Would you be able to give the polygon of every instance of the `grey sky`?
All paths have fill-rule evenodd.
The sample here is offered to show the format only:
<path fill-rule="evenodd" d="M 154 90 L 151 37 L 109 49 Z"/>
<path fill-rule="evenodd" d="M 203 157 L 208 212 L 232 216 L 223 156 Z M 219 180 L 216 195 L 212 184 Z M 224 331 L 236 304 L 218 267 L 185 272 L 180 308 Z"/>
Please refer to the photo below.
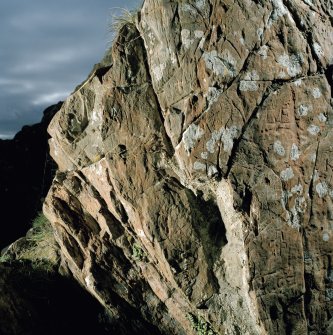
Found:
<path fill-rule="evenodd" d="M 63 99 L 81 82 L 85 79 L 94 64 L 100 60 L 110 43 L 112 37 L 107 28 L 113 15 L 122 13 L 120 8 L 138 8 L 143 0 L 7 0 L 0 0 L 0 138 L 12 137 L 23 125 L 37 122 L 41 119 L 43 109 Z"/>

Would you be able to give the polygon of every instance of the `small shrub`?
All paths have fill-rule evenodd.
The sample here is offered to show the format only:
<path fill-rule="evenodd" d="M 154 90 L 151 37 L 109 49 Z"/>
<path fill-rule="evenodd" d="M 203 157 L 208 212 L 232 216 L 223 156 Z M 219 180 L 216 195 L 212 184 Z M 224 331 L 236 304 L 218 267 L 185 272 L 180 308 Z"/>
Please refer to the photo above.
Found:
<path fill-rule="evenodd" d="M 198 335 L 216 335 L 216 334 L 212 329 L 210 323 L 205 320 L 201 317 L 199 316 L 197 317 L 192 314 L 189 313 L 187 316 L 188 320 L 191 322 L 192 328 L 196 331 Z"/>
<path fill-rule="evenodd" d="M 0 263 L 5 263 L 10 261 L 11 259 L 11 257 L 6 253 L 4 253 L 4 254 L 0 256 Z"/>
<path fill-rule="evenodd" d="M 53 237 L 53 231 L 52 227 L 50 223 L 41 211 L 33 221 L 32 224 L 33 231 L 32 233 L 27 239 L 32 242 L 39 243 L 43 241 L 47 241 L 50 237 Z"/>
<path fill-rule="evenodd" d="M 136 261 L 144 261 L 146 257 L 146 256 L 143 250 L 139 244 L 135 243 L 134 243 L 132 247 L 132 258 Z"/>
<path fill-rule="evenodd" d="M 39 213 L 32 223 L 32 229 L 29 230 L 25 237 L 14 242 L 0 258 L 0 262 L 20 263 L 29 264 L 28 268 L 32 270 L 42 270 L 45 272 L 52 272 L 57 265 L 59 261 L 58 248 L 53 234 L 53 230 L 51 224 L 43 214 Z"/>

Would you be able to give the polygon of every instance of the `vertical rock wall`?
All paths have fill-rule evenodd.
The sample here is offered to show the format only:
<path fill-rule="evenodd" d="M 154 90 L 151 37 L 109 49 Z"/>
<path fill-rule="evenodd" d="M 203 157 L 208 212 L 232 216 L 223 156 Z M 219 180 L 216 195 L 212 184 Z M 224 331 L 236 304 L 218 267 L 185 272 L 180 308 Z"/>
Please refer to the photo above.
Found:
<path fill-rule="evenodd" d="M 333 146 L 331 93 L 332 73 L 332 2 L 315 0 L 229 1 L 180 1 L 146 0 L 134 23 L 128 23 L 121 28 L 108 57 L 68 99 L 49 127 L 51 152 L 60 168 L 45 203 L 44 211 L 52 223 L 63 254 L 63 265 L 107 308 L 114 323 L 123 325 L 124 333 L 196 334 L 193 326 L 200 320 L 215 334 L 331 334 L 333 325 L 333 274 L 332 270 L 333 232 L 333 205 L 332 158 Z"/>

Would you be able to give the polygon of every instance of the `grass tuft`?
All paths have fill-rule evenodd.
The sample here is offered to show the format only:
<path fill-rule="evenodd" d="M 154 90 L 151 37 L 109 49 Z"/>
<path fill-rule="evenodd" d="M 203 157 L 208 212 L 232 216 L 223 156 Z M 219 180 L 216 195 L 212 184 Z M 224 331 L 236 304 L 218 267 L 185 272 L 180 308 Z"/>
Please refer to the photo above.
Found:
<path fill-rule="evenodd" d="M 111 9 L 114 10 L 114 14 L 111 15 L 111 21 L 109 24 L 109 32 L 114 36 L 118 34 L 125 25 L 129 25 L 136 26 L 137 19 L 138 15 L 138 11 L 133 10 L 133 11 L 128 10 L 124 8 L 120 8 L 116 7 Z"/>
<path fill-rule="evenodd" d="M 51 224 L 44 215 L 43 213 L 39 213 L 33 221 L 32 224 L 32 229 L 30 229 L 25 237 L 20 239 L 13 243 L 1 257 L 0 262 L 29 262 L 34 269 L 40 269 L 47 272 L 52 272 L 59 262 L 58 247 L 55 240 Z"/>

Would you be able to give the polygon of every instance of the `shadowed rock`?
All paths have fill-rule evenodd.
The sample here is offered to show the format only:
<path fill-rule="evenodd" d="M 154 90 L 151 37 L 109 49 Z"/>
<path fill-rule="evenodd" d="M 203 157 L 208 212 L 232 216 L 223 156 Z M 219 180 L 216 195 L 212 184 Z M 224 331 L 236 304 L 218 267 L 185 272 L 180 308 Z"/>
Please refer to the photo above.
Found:
<path fill-rule="evenodd" d="M 48 146 L 47 141 L 48 137 L 46 129 L 51 119 L 60 108 L 62 104 L 61 102 L 46 109 L 42 120 L 40 123 L 30 126 L 24 126 L 20 132 L 18 132 L 12 140 L 0 140 L 0 193 L 1 215 L 0 226 L 1 230 L 0 239 L 0 249 L 4 247 L 18 238 L 24 235 L 31 225 L 31 221 L 41 209 L 44 198 L 47 193 L 53 178 L 56 166 L 48 153 Z"/>

